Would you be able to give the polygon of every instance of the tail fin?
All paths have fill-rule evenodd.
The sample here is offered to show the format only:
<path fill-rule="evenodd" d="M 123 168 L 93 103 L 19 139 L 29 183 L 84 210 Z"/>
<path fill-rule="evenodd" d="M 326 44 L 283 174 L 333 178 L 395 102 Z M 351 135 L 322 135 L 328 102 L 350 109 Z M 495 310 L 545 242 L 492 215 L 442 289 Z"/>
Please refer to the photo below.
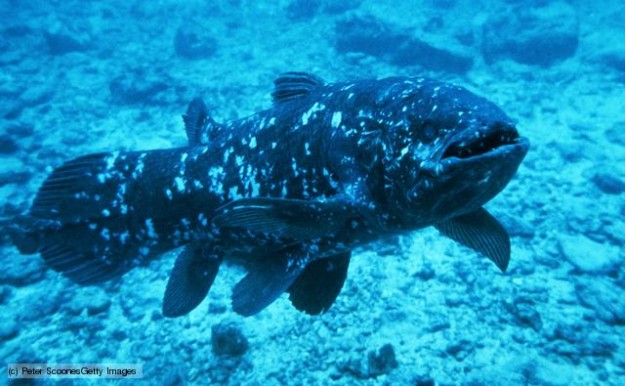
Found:
<path fill-rule="evenodd" d="M 102 153 L 89 155 L 69 161 L 53 171 L 40 188 L 28 215 L 16 218 L 9 231 L 14 244 L 24 254 L 40 253 L 48 265 L 79 284 L 92 284 L 113 278 L 124 273 L 133 266 L 132 262 L 139 252 L 139 247 L 132 237 L 132 223 L 127 215 L 129 208 L 126 201 L 128 184 L 140 174 L 143 168 L 142 161 L 146 153 Z"/>

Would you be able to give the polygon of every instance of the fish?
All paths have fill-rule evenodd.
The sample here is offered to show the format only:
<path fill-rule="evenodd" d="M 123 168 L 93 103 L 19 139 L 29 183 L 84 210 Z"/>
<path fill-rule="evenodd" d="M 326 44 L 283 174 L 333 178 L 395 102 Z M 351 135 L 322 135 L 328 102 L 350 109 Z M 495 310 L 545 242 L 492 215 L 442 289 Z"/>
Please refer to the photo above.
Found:
<path fill-rule="evenodd" d="M 504 273 L 510 261 L 510 238 L 504 227 L 483 207 L 512 180 L 529 149 L 529 140 L 520 135 L 513 120 L 493 103 L 457 85 L 420 77 L 394 77 L 330 83 L 311 73 L 286 72 L 275 78 L 271 107 L 247 117 L 220 123 L 214 121 L 201 97 L 192 100 L 183 116 L 188 145 L 170 149 L 102 152 L 71 159 L 52 171 L 39 189 L 28 212 L 14 219 L 10 234 L 21 254 L 40 254 L 47 266 L 80 285 L 92 285 L 116 278 L 169 252 L 180 248 L 163 293 L 162 315 L 175 318 L 190 313 L 206 298 L 224 259 L 243 266 L 247 274 L 232 288 L 232 310 L 245 317 L 257 314 L 286 293 L 295 309 L 314 316 L 325 312 L 334 304 L 346 280 L 353 249 L 433 225 L 443 235 L 487 257 Z"/>

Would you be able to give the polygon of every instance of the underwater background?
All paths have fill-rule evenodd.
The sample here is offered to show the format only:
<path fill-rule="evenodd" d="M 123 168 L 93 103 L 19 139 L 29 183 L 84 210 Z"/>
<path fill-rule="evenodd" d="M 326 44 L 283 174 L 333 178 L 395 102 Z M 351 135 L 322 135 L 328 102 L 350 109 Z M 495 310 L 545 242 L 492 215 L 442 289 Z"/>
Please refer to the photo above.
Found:
<path fill-rule="evenodd" d="M 3 231 L 0 249 L 0 353 L 3 369 L 12 363 L 143 363 L 143 384 L 176 385 L 192 384 L 269 385 L 297 384 L 374 385 L 621 385 L 625 383 L 625 5 L 620 1 L 559 0 L 555 1 L 424 0 L 395 2 L 366 0 L 194 1 L 35 1 L 1 0 L 0 5 L 0 217 L 3 227 L 29 208 L 37 190 L 52 168 L 67 160 L 88 153 L 117 150 L 142 150 L 185 146 L 187 142 L 181 115 L 192 98 L 203 97 L 217 122 L 239 118 L 269 107 L 273 78 L 285 71 L 309 71 L 331 82 L 391 76 L 422 76 L 456 83 L 494 102 L 518 122 L 519 131 L 533 146 L 510 185 L 485 207 L 505 224 L 512 237 L 512 258 L 504 275 L 491 262 L 430 228 L 356 249 L 341 296 L 326 314 L 312 317 L 294 310 L 284 296 L 256 316 L 244 319 L 230 310 L 231 287 L 245 274 L 240 266 L 224 265 L 208 299 L 188 315 L 174 319 L 162 317 L 161 302 L 176 251 L 100 286 L 80 287 L 45 266 L 39 255 L 21 256 Z M 44 384 L 60 382 L 11 379 L 2 374 L 0 384 Z"/>

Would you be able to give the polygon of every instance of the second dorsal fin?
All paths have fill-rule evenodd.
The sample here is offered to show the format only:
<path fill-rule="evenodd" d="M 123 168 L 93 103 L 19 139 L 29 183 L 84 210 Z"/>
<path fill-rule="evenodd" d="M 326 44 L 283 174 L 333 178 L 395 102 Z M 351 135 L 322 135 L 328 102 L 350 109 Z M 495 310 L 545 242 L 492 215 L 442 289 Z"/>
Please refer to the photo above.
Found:
<path fill-rule="evenodd" d="M 313 74 L 302 72 L 286 72 L 277 77 L 274 82 L 275 87 L 272 96 L 274 103 L 277 103 L 289 100 L 307 94 L 312 90 L 326 83 L 320 78 Z"/>

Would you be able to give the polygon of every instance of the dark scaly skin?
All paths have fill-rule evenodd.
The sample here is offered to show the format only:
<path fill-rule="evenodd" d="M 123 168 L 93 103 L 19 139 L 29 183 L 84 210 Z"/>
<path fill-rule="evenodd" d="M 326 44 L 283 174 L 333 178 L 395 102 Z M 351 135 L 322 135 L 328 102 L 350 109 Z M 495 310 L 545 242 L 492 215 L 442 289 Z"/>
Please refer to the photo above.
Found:
<path fill-rule="evenodd" d="M 48 246 L 60 243 L 103 260 L 121 273 L 166 251 L 193 242 L 212 244 L 216 253 L 250 258 L 264 256 L 291 244 L 301 244 L 311 251 L 304 262 L 333 255 L 387 235 L 422 228 L 478 209 L 504 188 L 516 171 L 527 150 L 527 144 L 521 143 L 509 118 L 491 103 L 459 87 L 419 78 L 390 78 L 349 83 L 321 85 L 302 95 L 275 103 L 272 108 L 246 118 L 208 127 L 203 134 L 205 144 L 175 149 L 108 154 L 91 163 L 91 169 L 73 189 L 72 194 L 51 203 L 40 193 L 28 218 L 31 236 L 32 249 L 53 255 Z M 220 207 L 236 199 L 264 197 L 322 201 L 337 198 L 353 206 L 349 216 L 340 219 L 341 225 L 328 234 L 303 240 L 290 240 L 260 231 L 218 227 L 213 220 Z M 503 148 L 474 158 L 450 157 L 440 159 L 452 145 L 487 138 L 485 149 L 495 136 L 508 137 Z"/>

